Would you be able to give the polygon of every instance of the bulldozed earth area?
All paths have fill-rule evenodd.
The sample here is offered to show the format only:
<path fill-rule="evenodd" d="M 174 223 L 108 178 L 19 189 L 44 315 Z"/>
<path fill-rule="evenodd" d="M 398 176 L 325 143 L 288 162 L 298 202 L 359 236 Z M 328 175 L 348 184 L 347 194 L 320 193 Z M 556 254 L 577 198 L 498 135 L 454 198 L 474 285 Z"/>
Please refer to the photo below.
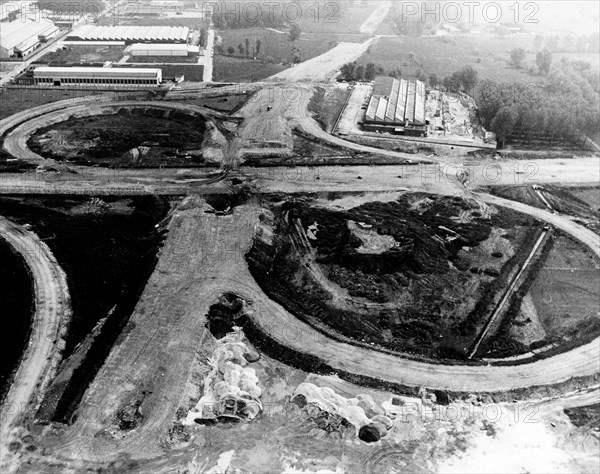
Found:
<path fill-rule="evenodd" d="M 259 232 L 247 257 L 251 272 L 265 293 L 301 319 L 334 338 L 427 358 L 464 360 L 487 319 L 502 289 L 530 252 L 542 225 L 528 216 L 463 198 L 413 193 L 388 202 L 366 202 L 347 209 L 335 208 L 322 201 L 318 203 L 308 197 L 285 200 L 273 199 L 263 217 L 264 230 Z"/>
<path fill-rule="evenodd" d="M 127 321 L 156 262 L 156 256 L 163 238 L 159 223 L 168 215 L 171 203 L 167 198 L 142 197 L 134 198 L 105 197 L 85 198 L 75 196 L 63 197 L 41 198 L 4 197 L 0 199 L 0 213 L 16 222 L 33 230 L 48 245 L 66 274 L 73 310 L 63 352 L 63 361 L 35 417 L 41 421 L 68 421 L 76 409 L 87 386 L 91 382 Z"/>
<path fill-rule="evenodd" d="M 177 111 L 167 111 L 149 108 L 123 108 L 114 113 L 90 117 L 74 118 L 38 130 L 29 140 L 28 144 L 33 151 L 47 158 L 80 165 L 116 167 L 201 166 L 216 164 L 203 157 L 202 149 L 205 140 L 210 138 L 214 129 L 213 125 L 201 117 Z"/>
<path fill-rule="evenodd" d="M 475 200 L 413 192 L 284 197 L 273 195 L 226 201 L 213 197 L 187 197 L 168 213 L 159 229 L 167 231 L 160 257 L 126 325 L 69 419 L 38 421 L 23 428 L 9 448 L 16 458 L 24 459 L 18 472 L 75 474 L 80 472 L 240 472 L 240 473 L 307 472 L 389 472 L 390 466 L 399 466 L 408 472 L 482 472 L 478 455 L 482 446 L 508 446 L 525 439 L 527 452 L 547 453 L 542 468 L 532 463 L 533 457 L 518 460 L 504 455 L 494 461 L 507 469 L 539 470 L 552 464 L 579 472 L 594 468 L 588 453 L 598 446 L 587 447 L 585 452 L 554 446 L 566 436 L 576 444 L 584 436 L 563 412 L 538 415 L 539 424 L 514 423 L 514 407 L 509 402 L 496 404 L 503 414 L 494 424 L 487 419 L 481 404 L 495 401 L 494 394 L 462 394 L 473 401 L 466 404 L 449 391 L 412 387 L 404 393 L 395 385 L 365 383 L 369 376 L 347 378 L 343 369 L 332 369 L 310 352 L 310 343 L 301 350 L 285 347 L 293 344 L 294 328 L 269 326 L 270 318 L 282 310 L 267 297 L 253 279 L 272 294 L 272 285 L 255 271 L 261 264 L 265 275 L 274 279 L 289 267 L 287 276 L 304 299 L 303 286 L 312 285 L 313 295 L 326 295 L 323 310 L 313 304 L 315 315 L 341 316 L 350 311 L 369 332 L 366 336 L 426 352 L 418 344 L 443 332 L 465 327 L 470 313 L 461 311 L 478 305 L 473 296 L 462 306 L 451 303 L 470 296 L 492 293 L 484 287 L 528 254 L 539 224 L 527 216 Z M 331 408 L 297 395 L 300 386 L 315 387 L 337 406 Z M 334 320 L 310 321 L 339 339 L 351 337 Z M 362 422 L 351 423 L 340 412 L 341 402 L 363 415 Z M 447 287 L 457 293 L 436 295 L 440 285 L 450 285 L 452 279 L 470 285 L 470 295 L 457 283 Z M 447 312 L 426 314 L 431 297 Z M 225 404 L 202 404 L 202 399 L 217 394 Z M 376 269 L 385 277 L 375 281 L 372 271 Z M 441 345 L 429 354 L 439 358 Z M 385 330 L 378 324 L 390 315 Z M 263 406 L 258 414 L 250 400 Z M 423 309 L 423 325 L 415 308 Z M 423 299 L 409 299 L 410 290 Z M 298 368 L 290 359 L 306 363 Z M 343 279 L 334 275 L 346 271 Z"/>

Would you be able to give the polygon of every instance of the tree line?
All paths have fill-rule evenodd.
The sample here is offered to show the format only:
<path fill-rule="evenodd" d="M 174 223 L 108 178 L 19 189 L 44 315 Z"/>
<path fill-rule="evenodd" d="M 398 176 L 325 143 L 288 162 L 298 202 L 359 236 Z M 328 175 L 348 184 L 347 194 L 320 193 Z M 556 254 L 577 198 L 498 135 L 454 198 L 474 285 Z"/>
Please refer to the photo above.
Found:
<path fill-rule="evenodd" d="M 598 112 L 600 105 L 597 81 L 594 81 L 590 65 L 582 61 L 570 61 L 564 60 L 554 66 L 548 74 L 548 85 L 524 85 L 520 87 L 506 84 L 497 84 L 487 80 L 483 81 L 479 84 L 477 101 L 481 118 L 486 128 L 496 133 L 499 148 L 503 147 L 508 137 L 517 131 L 527 137 L 542 136 L 568 140 L 582 136 L 595 137 L 598 133 L 600 122 Z"/>

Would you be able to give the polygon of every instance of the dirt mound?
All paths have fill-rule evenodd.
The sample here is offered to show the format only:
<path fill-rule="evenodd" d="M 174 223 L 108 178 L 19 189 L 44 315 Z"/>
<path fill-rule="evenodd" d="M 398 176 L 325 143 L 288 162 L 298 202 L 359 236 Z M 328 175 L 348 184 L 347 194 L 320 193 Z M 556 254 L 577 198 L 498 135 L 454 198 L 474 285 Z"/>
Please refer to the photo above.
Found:
<path fill-rule="evenodd" d="M 521 245 L 526 228 L 533 223 L 529 218 L 509 211 L 494 209 L 460 198 L 408 194 L 392 202 L 370 202 L 348 210 L 341 210 L 315 205 L 307 201 L 296 201 L 273 207 L 272 229 L 259 235 L 247 257 L 251 271 L 265 292 L 301 319 L 327 332 L 401 352 L 440 358 L 462 358 L 474 335 L 485 320 L 483 312 L 471 315 L 479 300 L 485 297 L 490 284 L 515 265 L 512 248 Z M 463 325 L 468 315 L 474 320 L 466 334 Z M 513 241 L 501 238 L 508 230 L 513 234 Z M 268 242 L 263 235 L 274 236 Z"/>

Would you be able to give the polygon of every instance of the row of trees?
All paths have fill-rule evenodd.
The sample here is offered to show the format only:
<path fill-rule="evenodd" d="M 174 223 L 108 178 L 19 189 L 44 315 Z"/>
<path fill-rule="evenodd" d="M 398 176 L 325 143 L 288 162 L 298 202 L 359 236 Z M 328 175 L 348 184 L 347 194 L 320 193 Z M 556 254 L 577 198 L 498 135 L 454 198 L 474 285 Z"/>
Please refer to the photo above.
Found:
<path fill-rule="evenodd" d="M 508 136 L 517 131 L 526 136 L 540 136 L 570 139 L 582 136 L 595 136 L 598 132 L 600 121 L 598 114 L 600 103 L 596 80 L 594 84 L 594 76 L 589 74 L 589 64 L 578 61 L 565 61 L 556 65 L 549 73 L 547 86 L 524 85 L 520 87 L 499 84 L 483 80 L 479 87 L 478 103 L 480 115 L 485 127 L 496 133 L 499 148 L 503 147 Z"/>
<path fill-rule="evenodd" d="M 555 35 L 546 37 L 543 35 L 539 34 L 534 37 L 533 44 L 534 51 L 540 51 L 544 48 L 555 53 L 600 53 L 600 33 L 594 33 L 594 34 L 574 36 L 573 35 L 561 36 Z"/>
<path fill-rule="evenodd" d="M 257 38 L 252 46 L 250 39 L 246 38 L 243 44 L 242 43 L 238 44 L 237 49 L 239 55 L 249 57 L 258 57 L 262 49 L 262 40 Z M 232 45 L 229 46 L 225 49 L 224 45 L 220 44 L 215 47 L 218 54 L 224 54 L 226 50 L 228 55 L 233 55 L 236 51 L 236 47 Z"/>
<path fill-rule="evenodd" d="M 351 82 L 352 81 L 372 81 L 376 77 L 385 73 L 384 68 L 380 66 L 378 66 L 371 62 L 366 64 L 366 66 L 361 65 L 356 62 L 351 62 L 342 66 L 340 70 L 340 79 Z"/>

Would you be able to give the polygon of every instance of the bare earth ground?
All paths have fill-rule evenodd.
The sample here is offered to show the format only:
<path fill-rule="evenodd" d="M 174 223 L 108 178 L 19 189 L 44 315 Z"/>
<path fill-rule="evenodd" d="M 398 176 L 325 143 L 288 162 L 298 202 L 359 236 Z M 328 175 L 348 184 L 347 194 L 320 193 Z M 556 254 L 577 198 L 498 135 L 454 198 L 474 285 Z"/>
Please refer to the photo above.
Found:
<path fill-rule="evenodd" d="M 29 346 L 26 350 L 10 389 L 1 407 L 2 417 L 0 459 L 4 460 L 7 455 L 6 447 L 15 434 L 14 427 L 40 403 L 47 385 L 53 377 L 53 372 L 60 360 L 60 353 L 64 347 L 64 342 L 61 338 L 66 332 L 71 313 L 69 292 L 65 275 L 47 245 L 31 232 L 0 216 L 0 234 L 24 259 L 32 275 L 35 291 L 35 309 Z"/>
<path fill-rule="evenodd" d="M 76 423 L 63 430 L 46 429 L 45 448 L 34 464 L 22 469 L 31 472 L 53 472 L 47 468 L 52 461 L 80 473 L 84 465 L 100 467 L 109 460 L 159 457 L 140 472 L 172 472 L 175 465 L 184 465 L 191 456 L 202 457 L 195 444 L 184 452 L 165 454 L 162 441 L 185 394 L 176 389 L 185 386 L 204 335 L 204 315 L 220 293 L 231 290 L 253 302 L 254 320 L 278 342 L 319 356 L 338 369 L 363 373 L 386 380 L 456 389 L 488 391 L 568 380 L 574 374 L 598 374 L 598 343 L 587 345 L 560 356 L 517 367 L 475 367 L 418 365 L 326 340 L 270 300 L 258 289 L 242 257 L 251 242 L 260 209 L 255 203 L 236 208 L 232 216 L 220 217 L 203 213 L 203 201 L 193 199 L 177 211 L 159 263 L 137 307 L 129 327 L 86 394 Z M 444 162 L 433 165 L 401 165 L 389 167 L 350 167 L 245 169 L 229 176 L 247 179 L 262 192 L 361 191 L 412 189 L 471 195 L 467 189 L 459 188 L 455 173 L 463 164 Z M 2 176 L 2 192 L 77 190 L 85 192 L 217 192 L 227 191 L 227 182 L 209 186 L 193 183 L 194 174 L 188 170 L 154 170 L 144 174 L 123 172 L 113 175 L 90 170 L 57 177 L 42 175 Z M 483 426 L 490 439 L 499 435 L 507 452 L 522 448 L 513 444 L 516 439 L 527 440 L 521 454 L 536 448 L 549 454 L 546 464 L 536 464 L 525 453 L 512 464 L 498 464 L 542 472 L 549 464 L 568 472 L 593 471 L 598 459 L 565 447 L 555 451 L 554 438 L 571 432 L 554 411 L 534 430 L 519 425 L 500 425 L 497 433 Z M 515 169 L 515 163 L 501 161 L 495 169 L 482 162 L 470 172 L 472 185 L 488 184 L 492 180 L 514 184 L 529 179 L 581 182 L 598 181 L 598 159 L 548 161 Z M 329 136 L 321 130 L 305 110 L 310 94 L 303 94 L 297 102 L 279 104 L 276 115 L 285 117 L 274 136 L 296 125 L 327 142 L 370 153 L 386 153 Z M 487 195 L 473 195 L 486 202 L 503 205 L 539 217 L 574 236 L 599 254 L 599 237 L 565 217 Z M 488 439 L 472 434 L 470 455 L 453 458 L 443 452 L 448 462 L 437 465 L 444 472 L 482 472 L 482 460 L 499 445 L 475 442 Z M 141 397 L 142 424 L 117 441 L 115 414 L 124 404 Z M 403 441 L 433 439 L 444 434 L 441 429 L 474 431 L 461 424 L 449 426 L 415 424 L 396 438 Z M 246 115 L 252 122 L 240 131 L 241 142 L 262 133 L 260 122 L 267 119 L 266 101 L 252 106 L 256 113 Z M 208 465 L 196 457 L 191 472 L 202 472 Z M 578 401 L 597 399 L 598 391 L 576 395 Z M 363 446 L 350 444 L 347 451 L 362 453 Z M 345 463 L 328 460 L 329 471 Z M 562 408 L 567 402 L 558 399 L 551 409 Z M 260 436 L 253 426 L 245 432 Z M 506 456 L 497 456 L 493 459 L 507 463 Z M 397 158 L 405 158 L 401 153 L 386 152 Z M 320 449 L 333 446 L 311 442 Z M 289 453 L 291 466 L 298 460 Z M 461 438 L 451 434 L 454 443 Z M 431 459 L 425 452 L 420 459 Z M 551 434 L 558 425 L 560 433 Z M 53 471 L 66 472 L 61 466 Z M 326 458 L 321 449 L 318 458 Z"/>
<path fill-rule="evenodd" d="M 584 347 L 563 356 L 520 367 L 492 367 L 431 366 L 410 361 L 399 361 L 386 355 L 330 341 L 299 321 L 265 296 L 249 274 L 244 256 L 251 243 L 260 208 L 252 204 L 236 208 L 233 215 L 222 217 L 204 213 L 206 206 L 198 198 L 188 198 L 175 213 L 159 263 L 144 292 L 128 327 L 84 397 L 75 424 L 58 431 L 46 430 L 43 457 L 37 458 L 29 471 L 24 465 L 24 472 L 37 472 L 47 463 L 60 462 L 72 467 L 56 472 L 76 472 L 83 452 L 87 463 L 100 467 L 110 459 L 137 460 L 144 466 L 141 472 L 160 472 L 194 459 L 207 468 L 196 456 L 213 459 L 215 449 L 225 446 L 218 431 L 201 432 L 204 445 L 193 444 L 183 451 L 166 451 L 164 441 L 177 409 L 184 401 L 184 390 L 173 390 L 189 382 L 196 351 L 202 351 L 206 335 L 205 316 L 209 307 L 222 292 L 233 291 L 251 302 L 256 322 L 274 338 L 288 346 L 319 356 L 335 367 L 352 372 L 369 374 L 384 379 L 457 389 L 489 390 L 500 387 L 526 386 L 563 380 L 573 373 L 598 372 L 597 357 L 591 356 L 598 346 Z M 456 443 L 458 435 L 452 430 L 471 431 L 464 424 L 469 422 L 461 417 L 456 424 L 414 422 L 407 426 L 399 423 L 396 434 L 399 440 L 420 439 L 430 431 L 447 434 L 446 442 Z M 116 425 L 116 412 L 133 399 L 141 396 L 143 419 L 139 427 L 129 432 L 121 432 Z M 291 428 L 289 414 L 273 420 L 274 425 L 250 425 L 244 430 L 259 438 L 272 439 L 261 429 L 274 429 L 278 425 L 283 436 Z M 516 430 L 531 434 L 526 425 L 511 423 L 506 413 L 498 427 L 511 440 Z M 475 465 L 480 461 L 443 456 L 451 464 L 443 470 Z M 252 453 L 267 460 L 262 466 L 277 462 L 256 448 Z M 306 461 L 306 457 L 295 458 L 288 452 L 290 467 Z M 581 461 L 567 460 L 562 452 L 556 453 L 561 464 Z M 238 445 L 228 445 L 234 450 L 239 447 L 242 456 L 246 445 L 240 440 Z M 330 469 L 345 458 L 325 461 Z M 323 462 L 328 456 L 319 449 L 316 458 Z M 302 449 L 303 443 L 289 439 L 290 445 Z M 205 445 L 212 432 L 216 443 Z M 533 428 L 546 432 L 549 428 L 544 424 Z M 358 444 L 356 452 L 364 456 L 363 445 Z M 531 463 L 525 459 L 519 459 L 516 463 Z M 285 393 L 292 388 L 281 386 Z M 577 360 L 588 360 L 582 366 Z M 271 472 L 267 469 L 251 472 Z"/>

